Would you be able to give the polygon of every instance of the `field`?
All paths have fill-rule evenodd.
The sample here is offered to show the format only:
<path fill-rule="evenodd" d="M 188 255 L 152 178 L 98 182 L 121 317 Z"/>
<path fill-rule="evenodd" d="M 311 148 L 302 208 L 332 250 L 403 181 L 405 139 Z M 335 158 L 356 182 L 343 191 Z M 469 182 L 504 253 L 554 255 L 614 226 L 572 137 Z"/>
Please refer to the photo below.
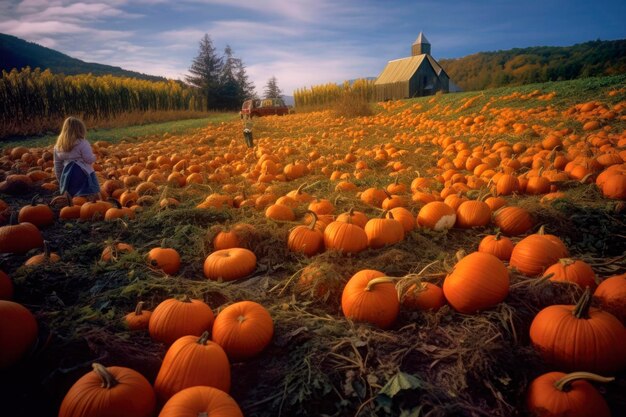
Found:
<path fill-rule="evenodd" d="M 25 261 L 42 250 L 0 254 L 1 269 L 11 277 L 15 287 L 13 300 L 26 306 L 38 319 L 38 338 L 22 360 L 0 372 L 0 403 L 7 416 L 56 416 L 64 396 L 77 379 L 91 370 L 92 363 L 133 368 L 153 384 L 168 346 L 151 338 L 147 330 L 129 331 L 122 319 L 141 300 L 150 311 L 169 298 L 204 300 L 216 314 L 232 303 L 251 299 L 269 311 L 274 323 L 273 339 L 261 353 L 246 361 L 231 361 L 231 393 L 245 416 L 527 416 L 525 397 L 529 382 L 540 374 L 561 369 L 538 354 L 529 337 L 530 324 L 541 309 L 554 304 L 574 304 L 584 292 L 578 285 L 521 272 L 506 261 L 510 280 L 505 301 L 465 314 L 447 304 L 435 311 L 410 308 L 408 288 L 428 282 L 440 287 L 458 261 L 459 251 L 474 253 L 482 239 L 500 230 L 515 243 L 542 230 L 561 239 L 573 259 L 585 261 L 594 270 L 596 283 L 626 272 L 626 225 L 624 197 L 608 198 L 597 184 L 599 175 L 611 164 L 626 176 L 626 75 L 420 98 L 376 104 L 372 115 L 352 118 L 339 117 L 331 110 L 254 119 L 255 149 L 245 149 L 240 120 L 223 120 L 183 134 L 166 133 L 127 138 L 113 144 L 103 139 L 89 138 L 97 153 L 100 184 L 124 204 L 137 205 L 135 218 L 68 220 L 58 218 L 63 203 L 55 199 L 55 223 L 41 228 L 42 235 L 61 260 L 25 267 Z M 533 222 L 520 231 L 510 233 L 495 209 L 482 225 L 461 224 L 442 230 L 410 226 L 399 242 L 349 254 L 330 249 L 309 257 L 288 249 L 287 240 L 293 227 L 311 221 L 306 203 L 285 198 L 282 202 L 293 206 L 294 220 L 271 219 L 265 208 L 300 186 L 303 193 L 326 200 L 333 216 L 353 209 L 380 218 L 383 205 L 406 207 L 414 219 L 426 203 L 449 196 L 479 201 L 498 194 L 507 206 L 523 208 Z M 393 277 L 400 298 L 399 315 L 385 328 L 344 317 L 341 295 L 348 279 L 365 268 Z M 38 194 L 47 204 L 56 196 L 47 147 L 24 149 L 13 143 L 0 159 L 4 175 L 38 173 L 33 184 L 0 196 L 16 212 Z M 254 271 L 233 281 L 206 279 L 203 268 L 218 233 L 243 222 L 252 225 L 239 235 L 239 242 L 257 256 Z M 626 409 L 626 369 L 622 360 L 611 383 L 595 385 L 616 417 Z M 145 257 L 155 247 L 173 247 L 180 255 L 180 269 L 169 276 Z M 101 261 L 102 250 L 116 241 L 131 244 L 135 249 L 109 262 Z M 393 199 L 367 200 L 371 188 L 392 189 Z M 547 178 L 548 188 L 534 194 L 529 186 L 531 177 Z M 499 182 L 505 174 L 518 180 L 511 191 Z M 309 283 L 302 278 L 303 271 L 316 273 Z M 614 163 L 605 165 L 606 155 L 612 154 Z M 127 187 L 138 194 L 120 194 Z M 331 220 L 319 214 L 319 223 Z"/>

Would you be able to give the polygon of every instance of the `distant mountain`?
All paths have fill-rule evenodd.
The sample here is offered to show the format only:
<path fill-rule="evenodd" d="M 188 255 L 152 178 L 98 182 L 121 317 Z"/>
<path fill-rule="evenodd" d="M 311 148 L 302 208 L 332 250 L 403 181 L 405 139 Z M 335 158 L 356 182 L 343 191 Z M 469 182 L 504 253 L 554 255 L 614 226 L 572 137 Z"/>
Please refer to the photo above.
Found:
<path fill-rule="evenodd" d="M 523 48 L 492 52 L 482 52 L 455 59 L 440 59 L 439 62 L 451 79 L 465 91 L 551 81 L 568 80 L 587 77 L 626 73 L 626 40 L 601 41 L 597 40 L 566 47 L 553 47 L 543 46 Z"/>
<path fill-rule="evenodd" d="M 63 73 L 67 75 L 83 74 L 90 73 L 94 75 L 105 75 L 110 74 L 115 76 L 126 77 L 155 81 L 166 81 L 165 77 L 153 76 L 132 71 L 125 70 L 119 67 L 112 66 L 95 63 L 89 63 L 69 56 L 55 50 L 18 38 L 14 36 L 0 33 L 0 69 L 9 72 L 14 68 L 20 69 L 27 66 L 33 69 L 38 67 L 42 69 L 49 69 L 54 73 Z"/>

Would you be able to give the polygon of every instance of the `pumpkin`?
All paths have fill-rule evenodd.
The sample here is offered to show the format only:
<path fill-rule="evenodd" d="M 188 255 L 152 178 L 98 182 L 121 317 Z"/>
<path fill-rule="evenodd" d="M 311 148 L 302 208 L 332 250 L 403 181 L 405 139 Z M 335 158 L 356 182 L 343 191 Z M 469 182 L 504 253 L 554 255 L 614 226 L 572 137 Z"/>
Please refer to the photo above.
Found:
<path fill-rule="evenodd" d="M 503 174 L 498 178 L 496 185 L 496 195 L 510 195 L 518 191 L 520 186 L 519 181 L 517 177 L 511 174 Z"/>
<path fill-rule="evenodd" d="M 271 204 L 266 208 L 265 212 L 265 216 L 273 220 L 280 221 L 294 221 L 296 217 L 293 209 L 287 206 L 280 204 Z"/>
<path fill-rule="evenodd" d="M 323 233 L 324 237 L 324 244 L 327 250 L 336 250 L 345 254 L 355 254 L 360 252 L 367 248 L 368 244 L 368 238 L 363 228 L 349 222 L 333 221 L 325 228 Z"/>
<path fill-rule="evenodd" d="M 100 260 L 104 262 L 117 261 L 118 257 L 124 254 L 129 253 L 134 251 L 134 247 L 132 245 L 125 243 L 120 242 L 116 243 L 111 243 L 106 245 L 101 254 Z"/>
<path fill-rule="evenodd" d="M 389 212 L 385 211 L 380 218 L 373 218 L 368 221 L 364 229 L 368 240 L 368 246 L 372 248 L 380 248 L 387 245 L 398 243 L 404 239 L 404 229 L 401 223 L 393 218 L 393 214 L 389 214 L 389 218 L 385 217 Z"/>
<path fill-rule="evenodd" d="M 456 221 L 456 214 L 453 208 L 443 202 L 437 201 L 429 202 L 421 208 L 417 216 L 417 224 L 418 226 L 440 231 L 449 229 L 453 227 Z"/>
<path fill-rule="evenodd" d="M 200 417 L 204 416 L 219 417 L 243 417 L 243 414 L 235 400 L 226 393 L 219 389 L 207 386 L 194 386 L 181 390 L 172 396 L 163 407 L 158 417 Z"/>
<path fill-rule="evenodd" d="M 615 173 L 607 177 L 602 185 L 601 189 L 603 194 L 605 198 L 615 199 L 626 200 L 626 174 Z"/>
<path fill-rule="evenodd" d="M 154 383 L 154 387 L 159 403 L 164 403 L 175 394 L 183 389 L 195 386 L 207 386 L 216 388 L 227 393 L 230 389 L 231 379 L 230 364 L 226 354 L 220 345 L 209 340 L 209 332 L 205 331 L 200 337 L 191 335 L 183 336 L 177 339 L 169 348 L 166 353 Z"/>
<path fill-rule="evenodd" d="M 85 220 L 100 220 L 104 218 L 106 211 L 112 207 L 111 203 L 104 201 L 95 201 L 91 202 L 86 202 L 80 206 L 80 219 L 84 221 Z"/>
<path fill-rule="evenodd" d="M 186 335 L 194 335 L 199 336 L 205 331 L 210 329 L 214 321 L 214 315 L 210 307 L 201 300 L 191 299 L 186 296 L 182 301 L 173 298 L 167 299 L 160 303 L 153 311 L 149 321 L 149 333 L 152 339 L 168 344 L 172 343 L 177 339 Z"/>
<path fill-rule="evenodd" d="M 150 318 L 153 313 L 149 310 L 143 310 L 144 302 L 142 301 L 138 302 L 134 311 L 125 315 L 124 320 L 125 325 L 131 330 L 148 330 Z"/>
<path fill-rule="evenodd" d="M 312 201 L 313 197 L 307 193 L 303 191 L 307 184 L 303 183 L 295 190 L 290 191 L 285 195 L 295 200 L 300 203 L 308 203 Z"/>
<path fill-rule="evenodd" d="M 0 270 L 0 300 L 11 300 L 13 296 L 14 291 L 14 287 L 12 281 L 8 275 L 4 271 Z"/>
<path fill-rule="evenodd" d="M 546 177 L 540 176 L 529 177 L 525 190 L 526 194 L 535 195 L 548 193 L 550 190 L 550 181 Z"/>
<path fill-rule="evenodd" d="M 57 253 L 51 252 L 50 253 L 49 242 L 44 240 L 44 253 L 32 256 L 23 264 L 26 266 L 33 266 L 37 265 L 55 263 L 60 261 L 60 257 Z"/>
<path fill-rule="evenodd" d="M 540 417 L 566 416 L 571 417 L 610 417 L 611 413 L 607 403 L 595 387 L 586 380 L 598 382 L 610 382 L 615 378 L 606 378 L 586 372 L 576 372 L 568 374 L 554 371 L 542 375 L 534 379 L 528 387 L 526 402 L 528 410 L 534 415 Z"/>
<path fill-rule="evenodd" d="M 336 221 L 351 223 L 360 227 L 364 228 L 367 223 L 369 219 L 366 214 L 360 211 L 353 210 L 355 209 L 350 207 L 350 210 L 337 216 Z"/>
<path fill-rule="evenodd" d="M 492 254 L 480 252 L 473 252 L 458 261 L 451 272 L 447 276 L 443 284 L 443 292 L 450 305 L 459 312 L 469 314 L 488 309 L 493 307 L 504 300 L 507 296 L 509 291 L 509 273 L 502 261 Z"/>
<path fill-rule="evenodd" d="M 416 223 L 416 219 L 413 213 L 412 213 L 407 209 L 403 207 L 395 207 L 388 211 L 386 215 L 387 218 L 392 218 L 400 222 L 402 226 L 405 233 L 412 231 L 415 227 Z"/>
<path fill-rule="evenodd" d="M 70 197 L 68 193 L 65 197 L 61 196 L 62 198 L 66 199 L 67 205 L 61 208 L 59 212 L 59 219 L 64 220 L 68 220 L 79 219 L 80 215 L 81 205 L 77 205 L 73 203 L 72 199 Z"/>
<path fill-rule="evenodd" d="M 489 197 L 484 200 L 491 210 L 494 214 L 497 210 L 507 205 L 507 200 L 502 197 L 496 197 L 490 196 L 492 197 Z"/>
<path fill-rule="evenodd" d="M 33 315 L 27 308 L 20 304 L 12 301 L 4 300 L 0 300 L 0 353 L 0 369 L 5 369 L 16 363 L 25 356 L 36 340 L 38 331 L 38 325 Z"/>
<path fill-rule="evenodd" d="M 241 247 L 240 239 L 237 234 L 234 230 L 220 230 L 215 236 L 212 241 L 212 243 L 214 250 L 228 249 L 237 247 Z"/>
<path fill-rule="evenodd" d="M 543 235 L 537 234 L 532 234 L 523 239 L 515 245 L 510 258 L 510 266 L 514 267 L 523 274 L 529 276 L 536 276 L 544 272 L 546 268 L 555 263 L 558 259 L 562 257 L 562 249 L 555 242 Z"/>
<path fill-rule="evenodd" d="M 513 250 L 514 246 L 513 242 L 508 237 L 502 236 L 499 232 L 495 235 L 488 235 L 483 238 L 480 243 L 478 248 L 478 252 L 489 253 L 495 256 L 499 259 L 503 261 L 509 261 Z"/>
<path fill-rule="evenodd" d="M 588 287 L 576 305 L 551 305 L 541 310 L 532 321 L 530 328 L 530 339 L 534 347 L 547 364 L 560 370 L 567 371 L 581 370 L 605 374 L 610 374 L 620 371 L 626 364 L 626 329 L 616 317 L 607 312 L 590 307 L 591 301 L 591 293 Z"/>
<path fill-rule="evenodd" d="M 243 248 L 230 248 L 216 251 L 208 255 L 204 263 L 203 269 L 205 277 L 212 280 L 219 280 L 230 281 L 243 278 L 251 274 L 256 268 L 256 263 L 257 259 L 255 254 L 250 250 Z"/>
<path fill-rule="evenodd" d="M 272 318 L 268 311 L 260 304 L 250 301 L 242 301 L 233 304 L 220 311 L 215 320 L 212 332 L 212 339 L 223 348 L 229 358 L 233 361 L 243 361 L 258 355 L 271 341 L 274 331 L 274 326 Z"/>
<path fill-rule="evenodd" d="M 323 234 L 320 230 L 316 229 L 317 215 L 314 211 L 310 211 L 313 217 L 312 223 L 308 226 L 302 226 L 304 225 L 297 226 L 290 231 L 287 244 L 289 249 L 294 252 L 302 253 L 307 256 L 311 256 L 322 251 L 324 247 L 324 238 Z"/>
<path fill-rule="evenodd" d="M 179 271 L 181 259 L 179 253 L 175 249 L 171 248 L 158 247 L 150 250 L 147 255 L 147 259 L 149 264 L 154 267 L 160 269 L 165 273 L 169 275 L 174 275 Z"/>
<path fill-rule="evenodd" d="M 590 287 L 592 290 L 596 288 L 596 277 L 594 272 L 588 264 L 581 260 L 576 260 L 569 258 L 561 258 L 557 263 L 547 268 L 544 273 L 544 277 L 548 277 L 552 281 L 564 281 L 576 283 L 578 285 L 582 288 Z"/>
<path fill-rule="evenodd" d="M 51 225 L 54 223 L 54 213 L 48 204 L 36 204 L 40 196 L 35 195 L 32 199 L 30 204 L 22 207 L 19 212 L 18 217 L 18 223 L 28 222 L 33 224 L 39 228 Z"/>
<path fill-rule="evenodd" d="M 308 210 L 315 213 L 315 214 L 320 215 L 332 214 L 334 210 L 334 206 L 329 200 L 325 199 L 317 199 L 313 201 L 308 205 Z"/>
<path fill-rule="evenodd" d="M 34 248 L 41 248 L 43 245 L 43 238 L 38 228 L 31 223 L 26 222 L 17 224 L 14 224 L 15 219 L 15 215 L 11 215 L 11 224 L 0 227 L 0 253 L 12 253 L 23 254 Z"/>
<path fill-rule="evenodd" d="M 343 313 L 345 317 L 358 322 L 366 322 L 377 326 L 383 329 L 389 328 L 395 321 L 399 312 L 399 301 L 395 286 L 391 280 L 383 273 L 379 271 L 366 269 L 358 272 L 350 278 L 343 290 L 341 304 Z"/>
<path fill-rule="evenodd" d="M 376 207 L 381 207 L 382 202 L 387 198 L 384 190 L 371 187 L 367 189 L 360 194 L 360 200 L 364 203 Z"/>
<path fill-rule="evenodd" d="M 152 417 L 156 409 L 156 402 L 154 390 L 148 381 L 139 373 L 129 368 L 113 366 L 108 368 L 94 362 L 92 372 L 87 373 L 74 383 L 63 399 L 58 416 L 63 417 L 106 417 L 110 416 L 129 417 Z"/>
<path fill-rule="evenodd" d="M 500 208 L 494 215 L 494 223 L 500 230 L 503 233 L 510 236 L 516 236 L 525 233 L 531 229 L 533 225 L 532 219 L 528 211 L 523 208 L 512 206 Z"/>
<path fill-rule="evenodd" d="M 474 200 L 470 200 L 462 203 L 458 208 L 456 212 L 456 226 L 462 228 L 482 227 L 488 225 L 491 219 L 491 210 L 487 204 L 481 201 Z"/>
<path fill-rule="evenodd" d="M 599 284 L 594 293 L 594 297 L 598 299 L 603 309 L 615 315 L 622 323 L 626 325 L 626 274 L 621 274 L 623 275 L 614 276 L 607 278 Z"/>
<path fill-rule="evenodd" d="M 135 218 L 135 211 L 131 208 L 127 207 L 123 207 L 118 201 L 114 199 L 110 199 L 110 202 L 114 205 L 106 211 L 104 217 L 104 221 L 112 221 L 116 219 L 122 219 L 126 218 L 130 220 Z"/>
<path fill-rule="evenodd" d="M 427 282 L 420 282 L 415 284 L 410 285 L 403 295 L 401 303 L 404 308 L 408 310 L 412 310 L 429 311 L 427 310 L 437 311 L 447 303 L 442 289 L 437 285 Z"/>

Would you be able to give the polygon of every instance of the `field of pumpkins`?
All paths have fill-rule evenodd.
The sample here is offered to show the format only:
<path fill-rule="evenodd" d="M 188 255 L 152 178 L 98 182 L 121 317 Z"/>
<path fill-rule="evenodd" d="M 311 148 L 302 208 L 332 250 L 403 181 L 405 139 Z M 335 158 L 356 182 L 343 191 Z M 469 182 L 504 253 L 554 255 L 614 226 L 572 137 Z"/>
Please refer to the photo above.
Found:
<path fill-rule="evenodd" d="M 0 158 L 0 367 L 0 414 L 13 417 L 288 416 L 620 416 L 626 406 L 626 75 L 377 103 L 371 116 L 341 118 L 330 110 L 254 119 L 255 148 L 245 148 L 240 121 L 222 122 L 181 136 L 165 135 L 92 143 L 103 197 L 100 201 L 60 197 L 52 166 L 52 148 L 5 147 Z"/>

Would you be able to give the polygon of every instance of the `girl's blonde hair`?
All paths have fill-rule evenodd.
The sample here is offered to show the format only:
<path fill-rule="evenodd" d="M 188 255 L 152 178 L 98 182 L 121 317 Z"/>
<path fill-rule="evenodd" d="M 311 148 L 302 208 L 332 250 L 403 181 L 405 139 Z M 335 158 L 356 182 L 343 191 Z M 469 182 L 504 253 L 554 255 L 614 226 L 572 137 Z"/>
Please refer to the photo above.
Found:
<path fill-rule="evenodd" d="M 56 148 L 63 151 L 69 152 L 74 146 L 79 139 L 84 139 L 86 136 L 86 127 L 83 121 L 75 117 L 68 117 L 64 122 L 56 143 Z"/>

